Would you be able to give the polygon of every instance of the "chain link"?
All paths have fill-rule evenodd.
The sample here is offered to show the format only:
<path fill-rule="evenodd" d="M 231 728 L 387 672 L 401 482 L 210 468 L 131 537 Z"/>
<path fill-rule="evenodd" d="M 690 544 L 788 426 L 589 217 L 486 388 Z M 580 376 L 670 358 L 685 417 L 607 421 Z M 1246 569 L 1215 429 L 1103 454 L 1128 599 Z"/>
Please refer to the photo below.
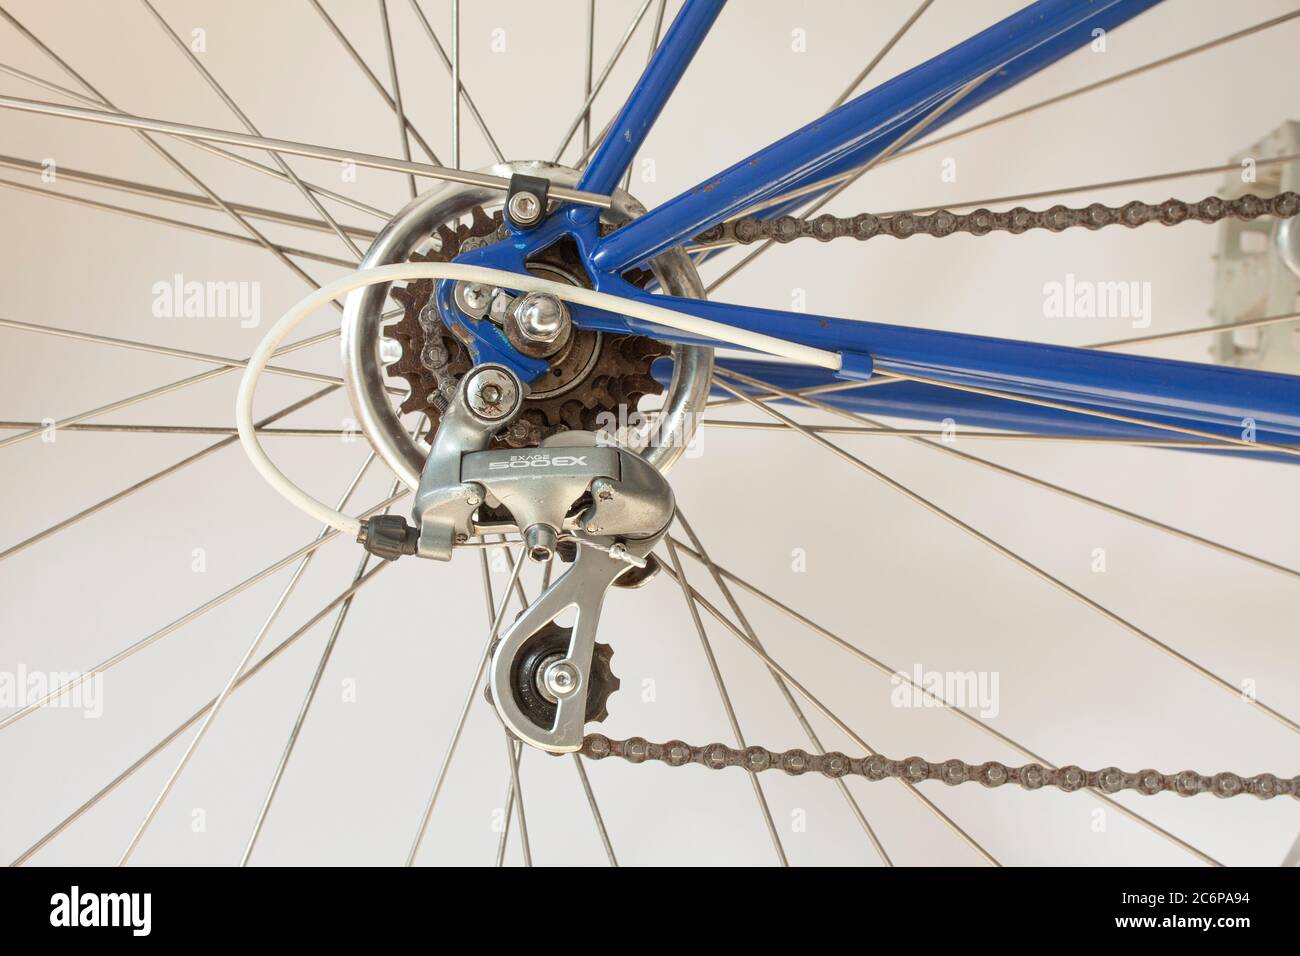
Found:
<path fill-rule="evenodd" d="M 993 232 L 1023 233 L 1037 228 L 1057 232 L 1080 227 L 1093 230 L 1120 224 L 1132 229 L 1152 222 L 1170 226 L 1192 221 L 1212 224 L 1230 218 L 1247 221 L 1266 216 L 1289 218 L 1300 214 L 1300 194 L 1288 190 L 1270 198 L 1247 194 L 1232 200 L 1211 196 L 1194 203 L 1171 199 L 1156 205 L 1135 201 L 1114 208 L 1097 202 L 1080 209 L 1059 205 L 1038 212 L 1021 207 L 998 213 L 982 207 L 964 215 L 941 209 L 929 214 L 903 213 L 881 216 L 865 213 L 847 218 L 825 214 L 809 219 L 785 216 L 769 220 L 749 216 L 717 224 L 693 238 L 699 246 L 739 244 L 745 245 L 760 241 L 784 243 L 809 237 L 825 242 L 844 237 L 866 240 L 886 235 L 901 239 L 921 234 L 939 237 L 962 233 L 980 236 Z"/>
<path fill-rule="evenodd" d="M 1052 786 L 1067 793 L 1089 788 L 1110 794 L 1130 789 L 1146 796 L 1169 791 L 1186 797 L 1209 792 L 1224 799 L 1249 793 L 1261 799 L 1288 795 L 1300 800 L 1300 775 L 1285 779 L 1266 772 L 1248 778 L 1227 771 L 1208 776 L 1189 770 L 1167 775 L 1151 768 L 1129 773 L 1113 766 L 1090 772 L 1072 764 L 1054 769 L 1034 762 L 1016 768 L 992 761 L 974 765 L 955 758 L 937 764 L 915 756 L 896 761 L 878 754 L 858 758 L 837 752 L 811 754 L 798 748 L 779 752 L 753 745 L 741 751 L 718 742 L 696 747 L 676 739 L 660 745 L 635 736 L 621 741 L 598 734 L 585 735 L 580 753 L 591 759 L 618 757 L 636 764 L 655 760 L 675 767 L 696 764 L 712 769 L 739 767 L 753 773 L 779 769 L 790 775 L 817 774 L 832 778 L 854 775 L 873 781 L 895 778 L 911 784 L 935 779 L 952 786 L 975 781 L 991 788 L 1014 784 L 1030 791 Z"/>

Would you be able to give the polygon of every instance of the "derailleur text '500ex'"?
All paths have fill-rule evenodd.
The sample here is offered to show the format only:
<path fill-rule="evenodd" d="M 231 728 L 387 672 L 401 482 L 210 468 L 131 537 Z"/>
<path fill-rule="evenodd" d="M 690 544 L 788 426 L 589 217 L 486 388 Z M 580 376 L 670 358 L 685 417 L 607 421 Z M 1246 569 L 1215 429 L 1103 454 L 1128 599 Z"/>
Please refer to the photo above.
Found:
<path fill-rule="evenodd" d="M 674 512 L 674 500 L 667 481 L 658 470 L 629 449 L 600 445 L 591 432 L 570 431 L 554 435 L 537 448 L 486 450 L 492 436 L 517 415 L 527 389 L 511 370 L 488 363 L 465 373 L 435 435 L 415 499 L 413 529 L 399 516 L 376 516 L 363 523 L 358 540 L 372 552 L 389 559 L 408 553 L 448 561 L 456 544 L 485 529 L 504 530 L 500 521 L 476 522 L 476 514 L 489 506 L 505 508 L 522 534 L 529 557 L 538 562 L 569 551 L 560 545 L 574 542 L 573 564 L 518 617 L 501 637 L 493 652 L 488 679 L 493 703 L 509 730 L 525 742 L 552 752 L 577 751 L 582 744 L 597 625 L 605 592 L 619 578 L 645 568 L 649 553 L 666 532 Z M 538 691 L 555 704 L 554 722 L 545 727 L 525 709 L 516 678 L 530 639 L 572 607 L 577 613 L 566 649 L 537 672 Z"/>

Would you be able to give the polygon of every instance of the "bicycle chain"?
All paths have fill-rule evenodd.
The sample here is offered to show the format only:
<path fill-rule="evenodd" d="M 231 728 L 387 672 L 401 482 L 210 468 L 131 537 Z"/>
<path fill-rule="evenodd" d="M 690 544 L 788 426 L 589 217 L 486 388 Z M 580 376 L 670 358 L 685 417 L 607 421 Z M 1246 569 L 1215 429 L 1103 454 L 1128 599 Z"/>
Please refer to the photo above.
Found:
<path fill-rule="evenodd" d="M 697 747 L 676 739 L 660 745 L 635 736 L 622 741 L 593 733 L 584 737 L 581 753 L 592 760 L 615 756 L 636 764 L 651 760 L 674 766 L 697 764 L 714 770 L 737 766 L 753 773 L 779 769 L 791 775 L 818 774 L 832 778 L 854 775 L 873 781 L 893 778 L 912 784 L 935 779 L 952 786 L 975 781 L 991 788 L 1014 784 L 1031 791 L 1051 787 L 1068 793 L 1088 788 L 1108 794 L 1131 790 L 1148 796 L 1169 791 L 1186 797 L 1209 792 L 1223 799 L 1250 793 L 1262 800 L 1285 794 L 1300 800 L 1300 776 L 1282 778 L 1266 772 L 1248 778 L 1226 771 L 1209 776 L 1190 770 L 1167 775 L 1151 768 L 1129 773 L 1114 766 L 1091 772 L 1074 765 L 1051 768 L 1035 762 L 1015 767 L 996 762 L 973 764 L 954 758 L 937 764 L 915 756 L 896 761 L 878 754 L 856 759 L 837 751 L 814 755 L 800 749 L 777 752 L 755 745 L 740 751 L 719 742 Z M 1231 217 L 1245 222 L 1265 216 L 1289 218 L 1300 214 L 1300 194 L 1289 191 L 1268 198 L 1250 194 L 1228 200 L 1213 195 L 1193 204 L 1174 199 L 1156 205 L 1135 201 L 1116 208 L 1096 202 L 1078 210 L 1060 204 L 1038 212 L 1020 206 L 1001 213 L 982 208 L 963 215 L 940 209 L 927 215 L 908 212 L 884 216 L 863 213 L 849 218 L 826 214 L 810 219 L 788 216 L 767 220 L 747 216 L 716 225 L 693 238 L 698 246 L 734 243 L 745 245 L 764 240 L 784 243 L 809 237 L 825 242 L 844 237 L 865 240 L 885 235 L 901 238 L 924 234 L 940 238 L 960 232 L 980 236 L 993 232 L 1020 234 L 1037 228 L 1057 232 L 1080 227 L 1094 230 L 1118 224 L 1132 229 L 1152 222 L 1170 226 L 1192 221 L 1212 224 Z"/>
<path fill-rule="evenodd" d="M 886 235 L 901 239 L 923 234 L 939 238 L 958 233 L 980 236 L 993 232 L 1020 234 L 1037 228 L 1057 232 L 1079 227 L 1095 230 L 1116 224 L 1134 228 L 1153 222 L 1171 226 L 1191 221 L 1214 224 L 1229 217 L 1247 221 L 1266 216 L 1289 218 L 1300 214 L 1300 194 L 1288 190 L 1270 198 L 1247 194 L 1232 200 L 1211 196 L 1192 204 L 1172 198 L 1156 205 L 1135 201 L 1115 208 L 1098 202 L 1077 209 L 1058 204 L 1040 212 L 1018 207 L 999 213 L 982 207 L 964 215 L 941 209 L 929 214 L 903 213 L 881 216 L 865 213 L 847 218 L 825 214 L 809 219 L 787 216 L 766 220 L 751 216 L 735 219 L 714 226 L 693 238 L 701 246 L 736 243 L 745 245 L 764 240 L 785 243 L 809 237 L 824 242 L 848 236 L 862 241 Z"/>
<path fill-rule="evenodd" d="M 937 764 L 915 756 L 896 761 L 878 754 L 856 759 L 840 752 L 812 754 L 797 748 L 778 753 L 756 745 L 740 750 L 718 742 L 696 747 L 676 739 L 660 745 L 635 736 L 622 741 L 599 734 L 585 735 L 580 753 L 591 759 L 621 758 L 635 764 L 653 760 L 676 767 L 694 764 L 717 770 L 738 766 L 752 773 L 779 769 L 790 775 L 817 773 L 832 779 L 852 775 L 875 781 L 893 778 L 912 784 L 934 779 L 953 786 L 977 781 L 990 789 L 1014 783 L 1030 791 L 1052 786 L 1067 793 L 1090 788 L 1109 795 L 1129 789 L 1147 796 L 1169 791 L 1186 797 L 1209 792 L 1223 799 L 1249 793 L 1261 799 L 1287 795 L 1300 800 L 1300 775 L 1285 779 L 1266 772 L 1248 778 L 1227 771 L 1208 776 L 1189 770 L 1169 775 L 1149 768 L 1133 773 L 1112 767 L 1090 772 L 1072 764 L 1054 769 L 1035 762 L 1014 768 L 995 761 L 972 765 L 956 758 Z"/>

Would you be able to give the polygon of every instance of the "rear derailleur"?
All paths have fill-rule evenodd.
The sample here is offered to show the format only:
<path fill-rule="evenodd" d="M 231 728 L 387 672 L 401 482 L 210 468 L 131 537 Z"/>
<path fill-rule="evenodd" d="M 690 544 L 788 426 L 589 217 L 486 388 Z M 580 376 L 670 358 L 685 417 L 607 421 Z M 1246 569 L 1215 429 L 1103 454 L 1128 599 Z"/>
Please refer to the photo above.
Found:
<path fill-rule="evenodd" d="M 358 540 L 371 552 L 389 560 L 408 554 L 449 561 L 455 547 L 475 535 L 519 530 L 529 559 L 542 563 L 556 557 L 570 566 L 503 633 L 492 652 L 487 684 L 491 700 L 509 731 L 527 743 L 554 753 L 580 750 L 586 721 L 603 718 L 605 698 L 618 683 L 608 668 L 608 648 L 594 641 L 600 613 L 607 588 L 642 584 L 657 570 L 651 551 L 664 535 L 674 514 L 674 495 L 662 474 L 633 451 L 600 443 L 592 432 L 570 431 L 554 435 L 532 449 L 488 449 L 493 437 L 517 417 L 528 389 L 511 370 L 501 365 L 483 364 L 464 375 L 434 437 L 415 498 L 412 527 L 399 515 L 374 516 L 363 522 Z M 555 620 L 570 613 L 577 610 L 573 627 L 561 627 Z"/>

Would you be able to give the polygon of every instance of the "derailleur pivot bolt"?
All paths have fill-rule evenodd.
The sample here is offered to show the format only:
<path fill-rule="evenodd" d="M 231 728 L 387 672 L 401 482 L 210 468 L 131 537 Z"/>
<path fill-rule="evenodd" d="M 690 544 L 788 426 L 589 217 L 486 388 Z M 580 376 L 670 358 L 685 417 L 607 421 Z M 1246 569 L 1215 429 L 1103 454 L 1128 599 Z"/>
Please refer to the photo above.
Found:
<path fill-rule="evenodd" d="M 474 414 L 487 421 L 497 421 L 510 417 L 523 399 L 519 382 L 504 368 L 488 366 L 472 372 L 465 388 L 467 403 Z"/>
<path fill-rule="evenodd" d="M 556 552 L 558 536 L 556 530 L 549 525 L 538 523 L 527 528 L 524 534 L 524 541 L 526 550 L 531 560 L 540 563 L 550 560 Z"/>

